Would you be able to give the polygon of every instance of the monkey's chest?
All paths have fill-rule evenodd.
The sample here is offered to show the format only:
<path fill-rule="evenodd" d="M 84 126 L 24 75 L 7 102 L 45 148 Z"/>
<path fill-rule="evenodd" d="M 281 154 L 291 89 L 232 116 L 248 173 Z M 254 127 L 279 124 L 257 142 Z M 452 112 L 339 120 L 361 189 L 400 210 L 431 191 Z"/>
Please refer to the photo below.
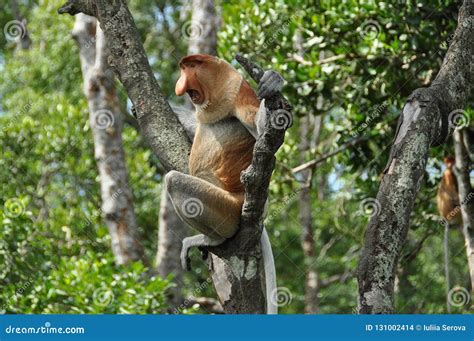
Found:
<path fill-rule="evenodd" d="M 197 128 L 191 152 L 189 164 L 190 174 L 196 176 L 230 192 L 237 193 L 245 191 L 240 180 L 240 175 L 241 171 L 247 168 L 251 161 L 255 140 L 240 122 L 236 119 L 232 118 L 211 124 L 199 124 Z"/>

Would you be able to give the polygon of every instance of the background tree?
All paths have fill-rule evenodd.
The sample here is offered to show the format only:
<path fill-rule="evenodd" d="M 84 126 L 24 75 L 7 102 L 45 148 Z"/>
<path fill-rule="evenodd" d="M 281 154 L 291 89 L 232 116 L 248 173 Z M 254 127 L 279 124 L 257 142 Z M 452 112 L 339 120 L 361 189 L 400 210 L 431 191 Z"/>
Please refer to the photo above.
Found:
<path fill-rule="evenodd" d="M 112 242 L 112 248 L 117 264 L 125 264 L 131 261 L 143 259 L 143 251 L 138 233 L 133 203 L 133 196 L 129 185 L 122 139 L 123 119 L 115 87 L 113 73 L 108 64 L 108 52 L 105 39 L 102 31 L 96 24 L 96 19 L 85 15 L 80 15 L 76 19 L 72 34 L 79 47 L 81 60 L 82 73 L 84 81 L 83 90 L 88 101 L 89 113 L 89 118 L 94 140 L 94 154 L 98 167 L 102 201 L 101 212 L 109 231 Z"/>

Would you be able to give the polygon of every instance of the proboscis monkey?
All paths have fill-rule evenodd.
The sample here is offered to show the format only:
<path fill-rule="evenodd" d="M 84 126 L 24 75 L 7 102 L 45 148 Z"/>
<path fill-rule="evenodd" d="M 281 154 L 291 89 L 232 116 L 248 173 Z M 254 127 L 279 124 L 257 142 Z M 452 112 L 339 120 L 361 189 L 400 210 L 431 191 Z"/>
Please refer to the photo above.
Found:
<path fill-rule="evenodd" d="M 444 162 L 446 166 L 446 170 L 444 171 L 443 176 L 438 188 L 437 197 L 437 204 L 440 215 L 444 218 L 449 225 L 456 225 L 461 223 L 461 219 L 457 181 L 453 169 L 455 162 L 454 158 L 449 156 L 444 158 Z"/>
<path fill-rule="evenodd" d="M 260 101 L 251 87 L 231 65 L 216 57 L 208 55 L 191 55 L 180 60 L 181 75 L 175 87 L 176 95 L 181 96 L 188 93 L 196 109 L 197 126 L 189 160 L 189 175 L 174 171 L 169 172 L 165 178 L 165 185 L 177 213 L 183 221 L 203 234 L 187 238 L 183 242 L 181 257 L 183 267 L 189 268 L 188 251 L 192 246 L 217 246 L 234 235 L 238 230 L 242 206 L 244 201 L 244 187 L 240 180 L 240 175 L 251 163 L 254 144 L 265 123 L 266 115 L 264 100 L 282 90 L 283 80 L 279 74 L 273 71 L 266 71 L 259 84 Z M 267 313 L 277 313 L 277 307 L 271 296 L 276 288 L 274 261 L 268 236 L 264 228 L 261 239 L 266 281 L 267 301 Z"/>

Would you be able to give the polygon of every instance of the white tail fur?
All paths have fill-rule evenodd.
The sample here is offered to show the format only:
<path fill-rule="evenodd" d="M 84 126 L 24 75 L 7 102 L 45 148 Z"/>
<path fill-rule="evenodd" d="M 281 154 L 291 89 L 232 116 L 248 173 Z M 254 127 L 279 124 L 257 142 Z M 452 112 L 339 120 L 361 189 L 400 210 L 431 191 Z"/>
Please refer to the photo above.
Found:
<path fill-rule="evenodd" d="M 267 308 L 267 314 L 278 314 L 278 307 L 276 297 L 277 293 L 276 274 L 274 259 L 270 242 L 267 232 L 265 228 L 263 228 L 261 239 L 261 243 L 265 275 L 266 290 Z"/>

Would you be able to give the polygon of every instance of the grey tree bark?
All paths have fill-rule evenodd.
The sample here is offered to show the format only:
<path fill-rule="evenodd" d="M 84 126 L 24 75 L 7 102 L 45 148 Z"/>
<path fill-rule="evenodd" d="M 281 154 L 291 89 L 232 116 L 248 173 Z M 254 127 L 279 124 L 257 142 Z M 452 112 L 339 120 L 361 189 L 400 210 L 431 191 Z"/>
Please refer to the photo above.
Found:
<path fill-rule="evenodd" d="M 358 312 L 365 314 L 392 313 L 394 309 L 393 298 L 395 271 L 400 251 L 405 241 L 409 224 L 409 219 L 423 174 L 430 146 L 445 140 L 449 113 L 464 107 L 470 95 L 474 80 L 473 58 L 474 54 L 474 1 L 466 0 L 460 9 L 457 28 L 438 75 L 430 87 L 418 89 L 411 94 L 400 117 L 399 126 L 385 172 L 381 182 L 377 198 L 380 208 L 379 213 L 371 217 L 365 237 L 365 244 L 361 254 L 358 272 L 359 295 Z"/>
<path fill-rule="evenodd" d="M 182 292 L 184 271 L 181 266 L 180 255 L 182 241 L 187 235 L 187 230 L 183 223 L 176 213 L 167 192 L 163 189 L 161 197 L 158 236 L 158 248 L 156 260 L 158 273 L 163 279 L 172 273 L 175 286 L 169 292 L 169 304 L 173 307 L 178 307 L 184 301 Z"/>
<path fill-rule="evenodd" d="M 208 249 L 218 257 L 211 265 L 211 273 L 218 296 L 226 313 L 264 313 L 266 309 L 266 301 L 263 282 L 260 243 L 264 210 L 268 192 L 269 181 L 275 165 L 275 153 L 283 142 L 285 131 L 291 124 L 292 119 L 288 102 L 279 94 L 265 102 L 270 115 L 264 130 L 255 145 L 252 162 L 248 169 L 242 173 L 241 178 L 246 190 L 241 219 L 241 227 L 237 234 L 220 246 Z M 69 0 L 57 11 L 61 14 L 66 13 L 73 15 L 80 13 L 95 16 L 101 24 L 110 49 L 109 59 L 137 110 L 139 123 L 143 133 L 151 145 L 154 152 L 168 170 L 174 169 L 187 174 L 187 159 L 182 155 L 189 155 L 190 143 L 184 129 L 173 114 L 154 77 L 148 62 L 132 17 L 124 0 L 109 1 L 103 0 Z M 263 75 L 263 70 L 242 57 L 236 56 L 238 60 L 257 83 Z M 277 126 L 272 126 L 271 122 L 277 122 Z"/>
<path fill-rule="evenodd" d="M 188 52 L 189 55 L 196 54 L 202 54 L 217 55 L 217 33 L 220 26 L 220 17 L 215 6 L 214 0 L 192 0 L 192 20 L 188 28 L 189 39 Z"/>
<path fill-rule="evenodd" d="M 471 186 L 470 177 L 470 158 L 467 149 L 467 145 L 463 142 L 465 141 L 464 134 L 468 133 L 467 128 L 466 130 L 456 129 L 454 133 L 455 159 L 455 173 L 458 185 L 459 197 L 459 201 L 461 204 L 461 213 L 463 226 L 462 230 L 465 241 L 466 252 L 467 256 L 471 283 L 471 289 L 474 294 L 474 192 Z"/>
<path fill-rule="evenodd" d="M 90 126 L 92 131 L 94 143 L 94 152 L 100 178 L 101 200 L 102 198 L 101 212 L 110 233 L 112 244 L 112 249 L 117 265 L 125 264 L 131 261 L 143 259 L 143 251 L 139 238 L 136 219 L 133 204 L 133 196 L 129 185 L 122 140 L 123 117 L 120 111 L 119 100 L 115 89 L 113 73 L 107 62 L 108 53 L 103 33 L 96 23 L 97 19 L 80 13 L 76 18 L 72 34 L 80 50 L 80 57 L 84 83 L 84 92 L 88 101 Z"/>

